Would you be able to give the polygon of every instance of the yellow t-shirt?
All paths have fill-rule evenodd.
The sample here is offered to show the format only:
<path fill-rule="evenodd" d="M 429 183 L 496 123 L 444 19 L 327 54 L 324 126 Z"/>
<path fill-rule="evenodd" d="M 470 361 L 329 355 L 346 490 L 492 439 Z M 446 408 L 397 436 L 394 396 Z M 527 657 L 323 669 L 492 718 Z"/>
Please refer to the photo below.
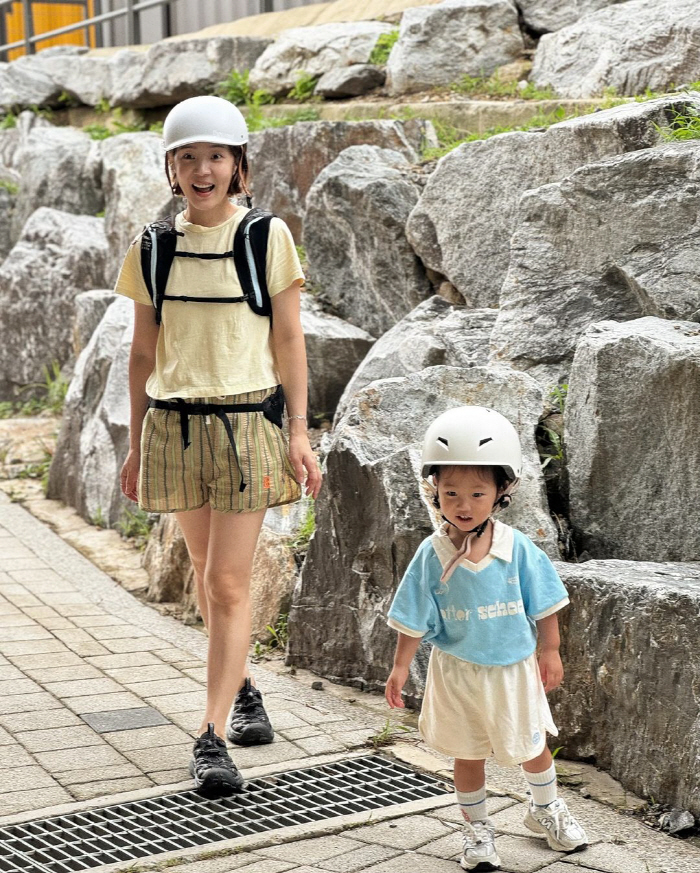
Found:
<path fill-rule="evenodd" d="M 146 384 L 146 394 L 155 399 L 207 397 L 235 394 L 272 387 L 279 382 L 270 345 L 270 319 L 254 313 L 247 303 L 223 303 L 185 302 L 165 300 L 163 304 L 162 317 L 157 343 L 155 367 Z M 236 297 L 243 294 L 232 258 L 212 260 L 174 257 L 166 289 L 166 294 L 210 297 Z M 304 277 L 291 233 L 283 221 L 276 217 L 271 220 L 266 263 L 266 276 L 270 298 L 297 282 L 302 285 Z M 201 253 L 223 253 L 231 250 L 235 230 L 248 209 L 238 206 L 233 215 L 215 228 L 191 224 L 180 213 L 176 219 L 176 229 L 185 234 L 177 239 L 177 250 Z M 129 248 L 118 277 L 115 291 L 145 305 L 153 305 L 141 273 L 140 234 Z"/>

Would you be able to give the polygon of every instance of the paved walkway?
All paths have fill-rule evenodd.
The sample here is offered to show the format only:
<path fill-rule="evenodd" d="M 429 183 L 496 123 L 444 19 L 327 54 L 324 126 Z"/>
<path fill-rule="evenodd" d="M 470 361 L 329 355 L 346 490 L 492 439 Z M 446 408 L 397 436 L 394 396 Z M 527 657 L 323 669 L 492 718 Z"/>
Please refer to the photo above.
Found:
<path fill-rule="evenodd" d="M 143 605 L 21 507 L 0 495 L 0 826 L 191 787 L 186 769 L 204 701 L 206 639 L 202 634 Z M 205 854 L 172 853 L 165 860 L 171 872 L 222 873 L 243 868 L 259 873 L 306 873 L 368 871 L 375 873 L 454 873 L 460 852 L 459 815 L 442 799 L 417 808 L 392 809 L 212 845 Z M 700 873 L 700 850 L 652 831 L 608 807 L 565 791 L 567 801 L 589 830 L 593 843 L 586 852 L 570 856 L 549 851 L 544 842 L 523 828 L 523 785 L 519 772 L 489 766 L 490 812 L 495 822 L 503 870 L 513 873 L 572 873 L 573 867 L 606 873 Z M 367 749 L 367 741 L 385 726 L 388 712 L 382 698 L 347 689 L 312 690 L 309 676 L 293 677 L 260 666 L 255 672 L 278 735 L 271 746 L 235 750 L 236 761 L 248 777 L 335 760 Z M 412 734 L 388 752 L 444 776 L 450 775 L 448 760 L 431 755 Z M 130 871 L 164 868 L 161 858 L 123 866 Z"/>

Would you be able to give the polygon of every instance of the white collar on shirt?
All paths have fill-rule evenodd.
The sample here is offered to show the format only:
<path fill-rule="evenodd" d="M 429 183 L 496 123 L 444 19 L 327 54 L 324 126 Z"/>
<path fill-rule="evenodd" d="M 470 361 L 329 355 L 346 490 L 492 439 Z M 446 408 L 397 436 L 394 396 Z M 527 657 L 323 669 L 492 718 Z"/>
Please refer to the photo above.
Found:
<path fill-rule="evenodd" d="M 509 563 L 512 561 L 514 538 L 513 528 L 498 520 L 494 520 L 491 545 L 488 555 L 476 564 L 464 558 L 460 563 L 466 566 L 482 569 L 488 565 L 493 558 L 499 558 Z M 441 526 L 432 536 L 432 542 L 437 555 L 444 568 L 454 556 L 456 548 L 450 539 L 448 533 L 450 525 L 445 521 Z"/>

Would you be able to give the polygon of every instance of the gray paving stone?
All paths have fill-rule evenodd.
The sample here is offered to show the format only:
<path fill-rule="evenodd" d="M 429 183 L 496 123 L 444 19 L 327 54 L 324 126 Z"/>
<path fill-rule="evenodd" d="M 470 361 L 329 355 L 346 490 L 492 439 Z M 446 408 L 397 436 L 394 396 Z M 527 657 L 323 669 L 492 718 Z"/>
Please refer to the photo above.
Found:
<path fill-rule="evenodd" d="M 37 624 L 32 622 L 31 624 L 24 626 L 16 626 L 4 627 L 1 633 L 3 650 L 6 642 L 15 641 L 40 640 L 53 639 L 52 634 Z"/>
<path fill-rule="evenodd" d="M 33 569 L 17 569 L 8 571 L 11 578 L 29 588 L 35 593 L 45 590 L 57 591 L 75 591 L 75 587 L 70 582 L 48 567 Z"/>
<path fill-rule="evenodd" d="M 16 679 L 9 679 L 2 682 L 1 688 L 3 696 L 30 694 L 38 693 L 42 691 L 42 687 L 38 684 L 30 679 L 23 677 Z"/>
<path fill-rule="evenodd" d="M 4 745 L 0 746 L 0 772 L 7 767 L 22 767 L 31 766 L 35 764 L 34 760 L 23 747 L 16 743 L 12 745 Z"/>
<path fill-rule="evenodd" d="M 353 838 L 368 843 L 374 843 L 404 850 L 417 848 L 442 837 L 448 833 L 447 827 L 436 819 L 422 815 L 413 815 L 408 817 L 378 823 L 353 830 Z"/>
<path fill-rule="evenodd" d="M 589 868 L 606 873 L 661 873 L 660 869 L 657 865 L 647 862 L 627 846 L 621 846 L 609 843 L 600 843 L 590 846 L 583 852 L 572 855 L 565 855 L 561 857 L 563 873 L 574 873 L 575 868 L 579 868 L 585 873 L 585 868 Z"/>
<path fill-rule="evenodd" d="M 549 849 L 545 840 L 534 838 L 507 836 L 496 836 L 496 846 L 501 862 L 502 868 L 510 873 L 534 873 L 544 867 L 564 857 L 562 853 L 556 853 Z"/>
<path fill-rule="evenodd" d="M 79 715 L 101 712 L 112 711 L 120 709 L 143 708 L 143 701 L 130 693 L 122 691 L 117 693 L 103 694 L 92 696 L 82 696 L 64 699 L 64 704 Z"/>
<path fill-rule="evenodd" d="M 309 755 L 317 755 L 344 751 L 345 747 L 343 743 L 331 736 L 322 733 L 321 735 L 298 739 L 294 742 Z"/>
<path fill-rule="evenodd" d="M 366 728 L 339 732 L 334 732 L 333 736 L 347 748 L 358 748 L 366 745 L 368 740 L 375 732 L 376 728 Z"/>
<path fill-rule="evenodd" d="M 273 723 L 276 730 L 282 730 L 286 731 L 294 729 L 302 729 L 307 730 L 310 726 L 297 716 L 290 712 L 282 710 L 274 711 Z"/>
<path fill-rule="evenodd" d="M 203 712 L 206 705 L 206 691 L 203 689 L 197 691 L 180 694 L 150 696 L 147 702 L 167 715 L 171 713 L 197 709 Z"/>
<path fill-rule="evenodd" d="M 75 747 L 56 751 L 37 753 L 35 757 L 39 764 L 52 773 L 56 774 L 67 771 L 85 768 L 96 768 L 124 764 L 128 761 L 119 753 L 105 742 L 98 746 Z"/>
<path fill-rule="evenodd" d="M 254 767 L 294 760 L 306 757 L 305 753 L 292 743 L 277 740 L 271 744 L 248 748 L 236 748 L 233 754 L 237 766 L 244 767 Z"/>
<path fill-rule="evenodd" d="M 21 614 L 21 610 L 20 610 L 12 604 L 0 597 L 0 615 L 11 615 L 15 614 L 17 615 Z"/>
<path fill-rule="evenodd" d="M 4 796 L 11 791 L 21 792 L 50 787 L 56 787 L 56 781 L 40 766 L 35 764 L 25 767 L 6 767 L 0 775 L 0 796 Z M 10 814 L 0 805 L 3 815 Z"/>
<path fill-rule="evenodd" d="M 8 600 L 18 607 L 24 608 L 34 606 L 38 606 L 42 603 L 40 599 L 34 595 L 23 591 L 18 590 L 12 593 L 5 592 Z"/>
<path fill-rule="evenodd" d="M 0 666 L 0 681 L 4 682 L 5 680 L 22 679 L 26 676 L 17 668 L 9 664 L 5 666 Z"/>
<path fill-rule="evenodd" d="M 137 750 L 123 750 L 123 755 L 145 773 L 180 769 L 186 773 L 192 753 L 192 743 L 189 739 L 187 742 L 175 745 Z"/>
<path fill-rule="evenodd" d="M 40 621 L 46 618 L 63 618 L 54 609 L 45 605 L 37 607 L 30 607 L 25 610 L 26 614 L 36 620 Z"/>
<path fill-rule="evenodd" d="M 265 847 L 257 850 L 257 854 L 267 857 L 285 861 L 314 864 L 363 847 L 363 843 L 344 835 L 334 835 L 308 839 L 304 839 L 276 846 Z"/>
<path fill-rule="evenodd" d="M 109 653 L 108 650 L 100 643 L 94 640 L 90 639 L 85 640 L 81 639 L 66 640 L 66 645 L 77 654 L 84 657 Z"/>
<path fill-rule="evenodd" d="M 121 653 L 147 651 L 153 651 L 163 646 L 163 641 L 150 635 L 142 638 L 131 638 L 108 640 L 104 640 L 104 647 L 112 653 Z"/>
<path fill-rule="evenodd" d="M 108 694 L 123 691 L 122 686 L 110 678 L 103 677 L 94 679 L 78 679 L 66 681 L 50 682 L 43 682 L 45 689 L 59 698 L 76 697 L 88 695 L 93 695 Z"/>
<path fill-rule="evenodd" d="M 188 662 L 195 661 L 202 662 L 192 653 L 180 648 L 169 646 L 163 642 L 161 648 L 153 651 L 161 660 L 167 663 Z"/>
<path fill-rule="evenodd" d="M 84 628 L 89 628 L 124 625 L 124 620 L 120 617 L 105 613 L 99 614 L 91 615 L 83 615 L 74 617 L 74 624 L 79 627 Z"/>
<path fill-rule="evenodd" d="M 20 735 L 21 744 L 32 753 L 51 751 L 102 744 L 102 740 L 90 727 L 77 725 L 69 727 L 27 731 Z"/>
<path fill-rule="evenodd" d="M 207 679 L 207 674 L 206 665 L 201 667 L 179 667 L 180 670 L 194 680 L 201 683 L 206 683 Z"/>
<path fill-rule="evenodd" d="M 181 768 L 149 772 L 148 777 L 157 785 L 173 785 L 190 779 L 189 773 L 189 769 L 184 770 Z"/>
<path fill-rule="evenodd" d="M 0 651 L 16 664 L 17 662 L 17 656 L 45 654 L 51 653 L 58 654 L 69 652 L 69 649 L 59 640 L 52 637 L 50 639 L 0 642 Z"/>
<path fill-rule="evenodd" d="M 132 684 L 159 680 L 178 679 L 183 676 L 178 670 L 167 664 L 160 663 L 144 666 L 134 666 L 118 668 L 104 668 L 104 671 L 115 680 L 127 687 L 131 687 Z"/>
<path fill-rule="evenodd" d="M 60 614 L 66 617 L 73 618 L 81 616 L 96 615 L 105 615 L 104 610 L 79 595 L 77 595 L 69 601 L 60 602 L 54 606 L 55 610 Z"/>
<path fill-rule="evenodd" d="M 19 790 L 4 794 L 0 794 L 0 808 L 3 816 L 25 812 L 35 809 L 40 809 L 59 804 L 70 802 L 72 799 L 70 794 L 54 782 L 53 787 L 35 788 L 23 791 Z"/>
<path fill-rule="evenodd" d="M 153 665 L 162 665 L 163 662 L 153 654 L 149 652 L 137 652 L 133 653 L 111 654 L 96 656 L 88 656 L 86 659 L 89 663 L 106 672 L 115 669 Z"/>
<path fill-rule="evenodd" d="M 48 709 L 34 712 L 24 712 L 0 716 L 0 723 L 8 730 L 14 733 L 53 728 L 59 728 L 82 724 L 80 718 L 70 711 L 64 708 Z"/>
<path fill-rule="evenodd" d="M 172 666 L 182 672 L 189 670 L 204 669 L 206 672 L 206 662 L 199 659 L 195 660 L 190 659 L 185 661 L 168 661 Z"/>
<path fill-rule="evenodd" d="M 88 632 L 96 639 L 100 641 L 125 638 L 135 638 L 152 637 L 152 634 L 147 630 L 132 624 L 123 623 L 112 625 L 90 627 Z"/>
<path fill-rule="evenodd" d="M 12 537 L 10 542 L 3 543 L 3 556 L 2 563 L 11 563 L 11 559 L 27 557 L 32 558 L 36 557 L 32 551 L 22 544 L 20 540 L 14 537 Z M 0 569 L 5 569 L 5 566 L 0 566 Z"/>
<path fill-rule="evenodd" d="M 124 778 L 144 776 L 140 770 L 130 763 L 107 766 L 87 767 L 78 769 L 59 772 L 55 774 L 56 781 L 72 790 L 72 786 L 85 783 Z"/>
<path fill-rule="evenodd" d="M 94 667 L 88 664 L 78 664 L 73 666 L 63 667 L 24 668 L 24 672 L 32 678 L 41 683 L 46 684 L 56 682 L 104 678 L 103 674 Z"/>
<path fill-rule="evenodd" d="M 46 692 L 40 692 L 38 693 L 0 696 L 0 715 L 5 715 L 15 713 L 19 713 L 32 712 L 45 709 L 51 709 L 60 707 L 60 703 L 56 699 Z"/>
<path fill-rule="evenodd" d="M 288 710 L 309 724 L 324 724 L 344 720 L 344 716 L 340 714 L 326 711 L 318 710 L 305 706 L 290 706 Z"/>
<path fill-rule="evenodd" d="M 203 712 L 202 708 L 197 710 L 192 710 L 176 713 L 169 713 L 168 718 L 171 722 L 177 725 L 188 733 L 197 732 L 201 726 Z"/>
<path fill-rule="evenodd" d="M 251 873 L 285 873 L 292 870 L 297 873 L 299 867 L 290 863 L 264 858 L 256 853 L 241 853 L 222 857 L 199 860 L 194 865 L 190 864 L 184 866 L 168 867 L 168 873 L 230 873 L 235 870 L 250 868 Z"/>
<path fill-rule="evenodd" d="M 20 626 L 36 626 L 36 622 L 32 618 L 21 611 L 17 610 L 13 613 L 4 613 L 0 612 L 0 628 L 6 628 Z"/>
<path fill-rule="evenodd" d="M 16 743 L 11 734 L 4 729 L 5 728 L 0 727 L 0 745 L 7 745 Z"/>
<path fill-rule="evenodd" d="M 51 653 L 32 654 L 34 653 L 14 654 L 11 656 L 12 662 L 17 666 L 23 670 L 73 666 L 79 666 L 83 663 L 80 657 L 75 654 L 64 647 L 64 650 Z"/>
<path fill-rule="evenodd" d="M 418 855 L 412 852 L 405 852 L 387 861 L 378 864 L 370 868 L 371 873 L 457 873 L 461 869 L 456 866 L 454 861 L 449 861 L 425 855 Z"/>
<path fill-rule="evenodd" d="M 463 818 L 460 810 L 456 803 L 454 806 L 446 807 L 427 813 L 429 816 L 447 822 L 462 824 Z M 514 805 L 520 805 L 510 797 L 487 796 L 487 812 L 489 816 L 493 818 L 495 814 Z"/>
<path fill-rule="evenodd" d="M 121 731 L 127 731 L 145 727 L 170 724 L 168 720 L 159 712 L 151 707 L 138 706 L 130 708 L 83 713 L 81 718 L 97 732 L 102 733 Z M 111 698 L 116 695 L 106 695 Z"/>
<path fill-rule="evenodd" d="M 522 823 L 527 810 L 527 803 L 518 803 L 503 810 L 492 816 L 492 818 L 498 832 L 509 835 L 533 837 L 533 833 Z"/>
<path fill-rule="evenodd" d="M 156 750 L 162 747 L 187 744 L 191 749 L 193 738 L 186 732 L 174 725 L 165 725 L 163 726 L 124 730 L 113 732 L 101 733 L 102 738 L 120 751 L 125 752 L 133 750 Z M 126 712 L 134 712 L 134 710 L 127 710 Z"/>
<path fill-rule="evenodd" d="M 316 863 L 321 869 L 335 873 L 358 873 L 380 862 L 394 857 L 399 854 L 398 850 L 384 846 L 374 845 L 366 845 L 352 851 Z"/>
<path fill-rule="evenodd" d="M 148 681 L 142 682 L 128 683 L 129 690 L 147 700 L 158 697 L 159 698 L 168 695 L 180 695 L 192 692 L 202 692 L 202 685 L 187 677 L 170 679 Z"/>
<path fill-rule="evenodd" d="M 85 800 L 97 797 L 108 796 L 122 792 L 131 791 L 150 787 L 154 784 L 147 776 L 133 776 L 125 778 L 73 784 L 70 790 L 72 795 L 79 800 Z"/>
<path fill-rule="evenodd" d="M 282 736 L 288 740 L 293 741 L 304 738 L 316 737 L 320 735 L 320 728 L 314 725 L 305 725 L 301 727 L 282 729 L 278 727 L 276 714 L 272 714 L 271 721 L 275 729 Z"/>

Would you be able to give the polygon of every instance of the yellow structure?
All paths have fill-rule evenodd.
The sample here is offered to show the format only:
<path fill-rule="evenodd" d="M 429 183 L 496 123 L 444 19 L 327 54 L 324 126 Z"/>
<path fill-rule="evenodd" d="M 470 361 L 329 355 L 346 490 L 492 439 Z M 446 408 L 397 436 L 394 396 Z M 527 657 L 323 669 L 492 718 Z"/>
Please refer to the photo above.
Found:
<path fill-rule="evenodd" d="M 32 16 L 32 34 L 39 35 L 72 24 L 80 22 L 94 15 L 94 0 L 84 0 L 84 2 L 60 2 L 60 0 L 43 0 L 39 2 L 31 1 Z M 2 31 L 6 44 L 25 39 L 24 3 L 15 2 L 2 10 Z M 55 45 L 71 45 L 88 46 L 92 48 L 96 46 L 95 27 L 89 27 L 87 35 L 85 30 L 78 30 L 34 43 L 36 51 Z M 25 54 L 25 47 L 20 47 L 7 52 L 7 60 L 13 60 Z"/>

